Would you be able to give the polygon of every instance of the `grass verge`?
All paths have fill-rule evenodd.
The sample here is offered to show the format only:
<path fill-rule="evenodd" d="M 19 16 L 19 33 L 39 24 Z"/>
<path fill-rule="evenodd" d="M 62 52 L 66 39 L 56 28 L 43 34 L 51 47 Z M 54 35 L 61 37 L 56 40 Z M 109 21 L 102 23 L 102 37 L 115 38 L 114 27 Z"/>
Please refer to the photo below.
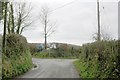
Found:
<path fill-rule="evenodd" d="M 21 74 L 27 72 L 31 67 L 32 69 L 32 62 L 31 58 L 32 58 L 30 55 L 30 53 L 25 53 L 24 55 L 17 57 L 13 57 L 9 58 L 4 55 L 3 58 L 3 62 L 2 63 L 4 67 L 1 69 L 3 70 L 2 74 L 2 78 L 6 79 L 13 78 Z"/>
<path fill-rule="evenodd" d="M 88 64 L 79 60 L 72 63 L 75 65 L 75 66 L 78 72 L 80 77 L 83 78 L 97 78 L 95 77 L 99 74 L 96 74 L 100 72 L 97 72 L 97 65 L 91 66 Z"/>
<path fill-rule="evenodd" d="M 70 56 L 65 56 L 61 57 L 57 56 L 54 56 L 47 52 L 37 52 L 39 53 L 34 53 L 33 57 L 36 58 L 40 58 L 45 59 L 43 58 L 47 59 L 45 58 L 50 59 L 76 59 L 76 57 Z"/>

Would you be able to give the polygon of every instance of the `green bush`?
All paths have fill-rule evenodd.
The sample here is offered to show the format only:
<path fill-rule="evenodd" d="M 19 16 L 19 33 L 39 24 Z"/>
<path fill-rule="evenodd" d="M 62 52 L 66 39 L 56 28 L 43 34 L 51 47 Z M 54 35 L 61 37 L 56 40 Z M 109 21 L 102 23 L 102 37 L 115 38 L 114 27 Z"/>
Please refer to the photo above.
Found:
<path fill-rule="evenodd" d="M 120 43 L 120 41 L 102 41 L 100 42 L 96 42 L 83 45 L 82 50 L 82 52 L 80 56 L 81 56 L 80 59 L 80 61 L 75 62 L 76 67 L 79 68 L 80 71 L 79 71 L 82 77 L 85 78 L 119 78 L 120 76 L 120 66 L 119 62 L 120 56 L 118 53 L 120 52 L 118 52 L 120 48 L 120 46 L 117 44 Z"/>
<path fill-rule="evenodd" d="M 26 38 L 20 35 L 16 34 L 9 34 L 8 36 L 7 34 L 6 41 L 6 53 L 3 53 L 2 56 L 2 62 L 3 66 L 2 71 L 2 76 L 3 80 L 5 78 L 13 78 L 23 73 L 24 73 L 29 70 L 32 66 L 32 59 L 27 43 L 28 45 Z"/>
<path fill-rule="evenodd" d="M 29 50 L 28 44 L 26 38 L 18 34 L 9 34 L 8 36 L 7 34 L 6 43 L 6 51 L 5 55 L 8 57 L 10 57 L 12 55 L 20 55 L 24 54 L 24 52 Z"/>
<path fill-rule="evenodd" d="M 38 53 L 34 53 L 34 55 L 33 56 L 37 58 L 49 58 L 49 53 L 44 51 Z"/>
<path fill-rule="evenodd" d="M 36 44 L 32 43 L 28 43 L 30 51 L 32 55 L 36 55 L 35 54 L 37 51 Z"/>
<path fill-rule="evenodd" d="M 2 57 L 2 36 L 0 34 L 0 79 L 2 75 L 2 61 L 1 63 L 2 59 L 1 61 Z"/>
<path fill-rule="evenodd" d="M 55 48 L 47 50 L 46 51 L 42 50 L 44 51 L 34 53 L 33 56 L 39 58 L 78 58 L 80 53 L 78 52 L 80 51 L 73 49 L 75 50 L 67 49 L 69 50 L 64 50 L 66 49 L 62 48 L 58 47 L 60 48 L 57 48 L 53 49 Z M 73 51 L 74 51 L 74 52 L 73 53 Z"/>

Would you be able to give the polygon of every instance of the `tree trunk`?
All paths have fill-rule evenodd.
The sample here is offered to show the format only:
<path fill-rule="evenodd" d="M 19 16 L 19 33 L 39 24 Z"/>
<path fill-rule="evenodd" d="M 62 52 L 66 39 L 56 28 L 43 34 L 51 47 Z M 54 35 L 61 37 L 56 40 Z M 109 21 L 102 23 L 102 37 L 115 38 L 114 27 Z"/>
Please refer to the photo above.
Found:
<path fill-rule="evenodd" d="M 18 34 L 22 33 L 20 31 L 21 25 L 21 21 L 22 23 L 21 18 L 21 13 L 19 11 L 19 16 L 17 26 L 18 24 L 18 27 L 16 33 Z"/>
<path fill-rule="evenodd" d="M 2 2 L 0 0 L 0 21 L 3 17 L 2 12 Z"/>
<path fill-rule="evenodd" d="M 4 13 L 4 29 L 3 36 L 2 49 L 2 50 L 4 54 L 6 50 L 5 50 L 6 38 L 6 28 L 7 16 L 7 2 L 6 2 L 2 4 L 5 4 L 3 8 L 5 10 Z"/>
<path fill-rule="evenodd" d="M 11 9 L 11 13 L 12 23 L 12 27 L 11 32 L 14 33 L 14 27 L 15 29 L 14 22 L 14 14 L 13 9 L 13 5 L 12 4 L 10 5 Z"/>
<path fill-rule="evenodd" d="M 9 17 L 8 24 L 8 28 L 7 26 L 8 32 L 9 35 L 11 31 L 10 28 L 10 22 L 11 24 L 10 19 L 10 14 L 7 16 Z"/>
<path fill-rule="evenodd" d="M 47 23 L 45 19 L 45 51 L 47 48 L 47 33 L 46 31 L 47 27 Z"/>
<path fill-rule="evenodd" d="M 45 51 L 47 48 L 47 36 L 45 34 Z"/>

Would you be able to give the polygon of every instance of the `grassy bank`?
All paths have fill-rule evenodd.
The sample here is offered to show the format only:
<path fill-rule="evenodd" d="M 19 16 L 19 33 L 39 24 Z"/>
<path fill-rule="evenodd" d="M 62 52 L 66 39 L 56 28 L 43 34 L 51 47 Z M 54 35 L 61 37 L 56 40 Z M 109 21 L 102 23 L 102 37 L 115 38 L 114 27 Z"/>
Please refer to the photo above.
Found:
<path fill-rule="evenodd" d="M 81 78 L 120 78 L 120 62 L 119 64 L 120 55 L 118 54 L 120 49 L 119 42 L 120 44 L 120 41 L 102 41 L 98 43 L 98 42 L 88 44 L 84 45 L 83 45 L 82 49 L 82 53 L 81 53 L 79 61 L 74 62 L 74 64 L 79 73 Z"/>
<path fill-rule="evenodd" d="M 0 79 L 2 76 L 2 36 L 0 34 Z"/>
<path fill-rule="evenodd" d="M 30 54 L 27 52 L 23 55 L 19 56 L 12 56 L 9 58 L 4 55 L 3 56 L 3 63 L 2 61 L 3 66 L 2 71 L 3 69 L 2 75 L 3 73 L 2 77 L 5 78 L 14 78 L 19 75 L 26 72 L 30 69 L 32 68 L 32 62 Z"/>
<path fill-rule="evenodd" d="M 0 56 L 0 80 L 2 76 L 2 64 L 1 60 L 2 58 Z"/>
<path fill-rule="evenodd" d="M 2 72 L 2 78 L 5 79 L 14 78 L 19 75 L 26 72 L 30 69 L 31 69 L 32 65 L 32 56 L 31 56 L 27 43 L 28 45 L 26 38 L 20 35 L 16 34 L 9 34 L 11 35 L 7 35 L 6 42 L 7 40 L 6 45 L 6 52 L 2 54 L 2 65 L 3 63 Z"/>
<path fill-rule="evenodd" d="M 92 66 L 94 65 L 90 66 L 87 64 L 87 63 L 79 61 L 75 61 L 74 64 L 76 68 L 79 73 L 79 76 L 82 78 L 96 78 L 96 77 L 99 73 L 97 70 L 97 65 Z"/>

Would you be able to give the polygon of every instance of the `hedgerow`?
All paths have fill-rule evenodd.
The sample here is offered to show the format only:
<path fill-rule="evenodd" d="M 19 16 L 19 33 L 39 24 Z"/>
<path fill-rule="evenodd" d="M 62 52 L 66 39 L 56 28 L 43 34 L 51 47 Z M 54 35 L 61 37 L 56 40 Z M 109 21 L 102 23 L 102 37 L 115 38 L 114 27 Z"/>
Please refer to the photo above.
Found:
<path fill-rule="evenodd" d="M 86 44 L 82 46 L 82 52 L 80 56 L 80 60 L 75 62 L 74 63 L 77 68 L 79 72 L 81 77 L 86 78 L 120 78 L 120 54 L 119 56 L 120 50 L 120 41 L 116 41 L 115 40 L 111 41 L 103 41 L 97 42 Z"/>
<path fill-rule="evenodd" d="M 29 50 L 28 45 L 26 38 L 18 34 L 9 34 L 8 36 L 7 34 L 6 41 L 6 52 L 2 54 L 2 65 L 3 63 L 2 72 L 2 78 L 5 79 L 10 78 L 14 78 L 19 75 L 26 72 L 27 71 L 32 67 L 32 58 Z"/>

